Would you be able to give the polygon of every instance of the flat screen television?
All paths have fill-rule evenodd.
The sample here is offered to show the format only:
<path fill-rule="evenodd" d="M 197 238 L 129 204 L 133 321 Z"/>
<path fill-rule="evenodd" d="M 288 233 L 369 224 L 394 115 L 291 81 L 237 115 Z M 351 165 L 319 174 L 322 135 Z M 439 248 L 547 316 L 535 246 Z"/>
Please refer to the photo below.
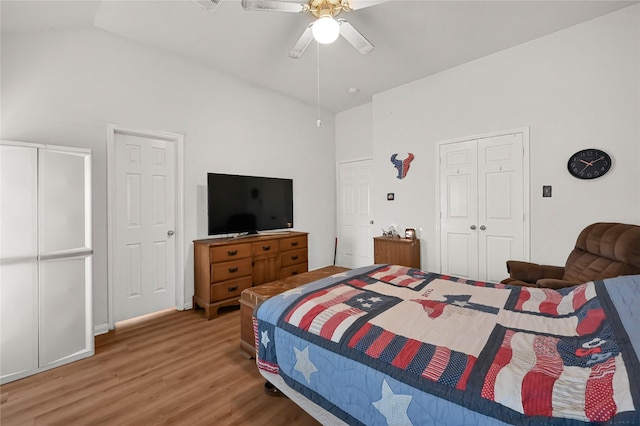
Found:
<path fill-rule="evenodd" d="M 208 173 L 207 193 L 208 197 L 208 235 L 242 233 L 254 234 L 260 231 L 287 229 L 293 227 L 293 184 L 292 179 L 275 178 L 212 173 Z"/>

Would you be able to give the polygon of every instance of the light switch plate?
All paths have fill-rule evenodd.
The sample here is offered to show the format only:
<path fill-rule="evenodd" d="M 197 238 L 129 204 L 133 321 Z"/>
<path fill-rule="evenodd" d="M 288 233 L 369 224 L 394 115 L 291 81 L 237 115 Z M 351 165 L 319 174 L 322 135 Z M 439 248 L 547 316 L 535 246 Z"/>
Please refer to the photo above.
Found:
<path fill-rule="evenodd" d="M 552 195 L 552 186 L 550 185 L 544 185 L 543 188 L 543 197 L 551 197 Z"/>

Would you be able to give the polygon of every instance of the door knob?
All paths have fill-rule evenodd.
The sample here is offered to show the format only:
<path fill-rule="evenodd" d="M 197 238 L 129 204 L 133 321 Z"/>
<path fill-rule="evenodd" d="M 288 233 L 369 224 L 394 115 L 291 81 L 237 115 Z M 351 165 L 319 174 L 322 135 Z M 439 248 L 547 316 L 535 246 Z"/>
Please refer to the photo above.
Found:
<path fill-rule="evenodd" d="M 476 226 L 475 225 L 471 225 L 470 228 L 471 230 L 475 230 L 476 228 Z"/>
<path fill-rule="evenodd" d="M 486 230 L 486 226 L 482 225 L 481 227 L 480 225 L 480 230 Z"/>
<path fill-rule="evenodd" d="M 173 230 L 169 230 L 167 233 L 168 236 L 170 236 L 174 235 L 174 231 Z"/>
<path fill-rule="evenodd" d="M 374 221 L 372 220 L 371 219 L 370 224 L 374 224 Z"/>

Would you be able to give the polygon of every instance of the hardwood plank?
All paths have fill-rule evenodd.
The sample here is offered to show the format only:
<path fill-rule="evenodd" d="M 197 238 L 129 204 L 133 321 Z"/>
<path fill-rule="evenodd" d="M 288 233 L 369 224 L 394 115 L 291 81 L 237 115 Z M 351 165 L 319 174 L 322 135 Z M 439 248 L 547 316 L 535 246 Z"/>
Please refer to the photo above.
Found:
<path fill-rule="evenodd" d="M 0 387 L 0 424 L 6 426 L 35 424 L 40 425 L 132 425 L 173 424 L 208 425 L 263 425 L 267 424 L 318 425 L 316 421 L 287 398 L 269 396 L 263 391 L 264 380 L 257 370 L 256 364 L 239 353 L 240 327 L 240 310 L 232 310 L 210 321 L 205 320 L 200 311 L 166 311 L 150 319 L 120 326 L 110 333 L 96 337 L 96 356 L 82 360 L 4 385 Z"/>

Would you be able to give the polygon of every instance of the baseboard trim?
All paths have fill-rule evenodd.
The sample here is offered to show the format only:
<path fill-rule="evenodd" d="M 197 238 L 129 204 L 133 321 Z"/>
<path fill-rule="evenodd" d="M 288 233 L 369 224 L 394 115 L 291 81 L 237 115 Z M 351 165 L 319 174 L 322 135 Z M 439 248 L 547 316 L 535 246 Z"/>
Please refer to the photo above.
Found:
<path fill-rule="evenodd" d="M 108 323 L 102 323 L 104 324 L 95 325 L 94 328 L 94 336 L 95 336 L 108 333 L 109 331 L 109 327 Z"/>

